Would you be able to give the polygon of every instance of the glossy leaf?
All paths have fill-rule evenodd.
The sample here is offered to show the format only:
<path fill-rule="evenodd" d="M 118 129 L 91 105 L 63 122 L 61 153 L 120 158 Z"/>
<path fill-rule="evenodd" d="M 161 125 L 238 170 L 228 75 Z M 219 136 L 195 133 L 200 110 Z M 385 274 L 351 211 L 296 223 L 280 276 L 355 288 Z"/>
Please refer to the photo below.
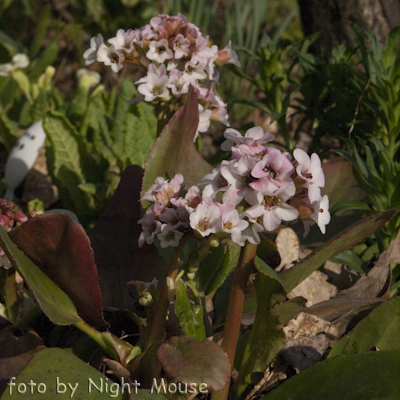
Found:
<path fill-rule="evenodd" d="M 304 259 L 296 264 L 288 271 L 281 274 L 282 283 L 288 293 L 292 290 L 325 262 L 332 257 L 352 247 L 359 242 L 369 236 L 377 230 L 385 223 L 391 219 L 396 212 L 396 209 L 390 209 L 365 218 L 360 221 L 355 223 L 337 235 L 331 240 L 316 250 Z"/>
<path fill-rule="evenodd" d="M 158 358 L 163 368 L 168 375 L 184 383 L 196 383 L 198 388 L 201 383 L 206 383 L 208 390 L 222 390 L 229 379 L 231 374 L 231 369 L 228 356 L 216 343 L 208 341 L 198 341 L 184 337 L 172 337 L 168 341 L 161 345 L 157 353 Z"/>
<path fill-rule="evenodd" d="M 52 322 L 59 325 L 71 325 L 81 321 L 81 320 L 74 305 L 67 295 L 37 266 L 17 247 L 5 231 L 0 225 L 0 245 L 5 252 L 14 268 L 21 274 L 34 295 L 40 307 Z"/>
<path fill-rule="evenodd" d="M 340 356 L 320 362 L 297 375 L 292 377 L 271 392 L 262 397 L 261 400 L 281 400 L 285 399 L 296 400 L 379 400 L 394 400 L 400 398 L 400 387 L 398 383 L 398 377 L 400 373 L 400 351 L 380 351 L 382 352 L 365 353 L 348 356 Z"/>
<path fill-rule="evenodd" d="M 10 237 L 19 248 L 28 257 L 55 283 L 66 293 L 76 306 L 78 312 L 85 321 L 100 326 L 107 327 L 102 314 L 102 297 L 98 280 L 98 275 L 93 253 L 88 237 L 81 225 L 73 221 L 68 215 L 59 213 L 47 213 L 30 219 L 18 228 L 10 233 Z"/>
<path fill-rule="evenodd" d="M 199 305 L 191 305 L 187 292 L 185 285 L 183 283 L 179 285 L 178 284 L 176 297 L 175 312 L 179 319 L 181 325 L 184 331 L 184 336 L 197 340 L 201 341 L 206 339 L 206 335 L 203 318 L 203 307 Z"/>
<path fill-rule="evenodd" d="M 104 375 L 69 352 L 58 348 L 48 348 L 37 353 L 33 358 L 28 365 L 18 376 L 14 382 L 15 386 L 8 386 L 1 399 L 17 399 L 28 398 L 32 400 L 69 399 L 76 399 L 87 400 L 94 399 L 98 400 L 114 398 L 121 400 L 126 400 L 133 398 L 140 400 L 148 400 L 152 398 L 155 400 L 166 400 L 166 397 L 161 394 L 154 393 L 150 395 L 148 391 L 138 389 L 135 393 L 135 386 L 131 385 L 126 381 L 124 387 L 119 383 L 113 382 L 107 379 Z M 30 387 L 29 382 L 36 383 Z M 26 392 L 23 392 L 25 386 Z M 129 397 L 129 390 L 131 394 Z"/>
<path fill-rule="evenodd" d="M 89 235 L 99 275 L 100 285 L 102 290 L 104 307 L 132 308 L 135 302 L 129 295 L 127 281 L 136 280 L 151 282 L 153 278 L 162 279 L 166 270 L 165 260 L 159 255 L 154 246 L 145 244 L 141 249 L 138 245 L 138 241 L 142 228 L 137 222 L 141 217 L 140 194 L 143 172 L 141 167 L 132 165 L 126 168 L 121 176 L 121 180 L 108 206 Z"/>
<path fill-rule="evenodd" d="M 179 173 L 183 174 L 185 181 L 189 186 L 197 184 L 203 176 L 211 172 L 213 167 L 205 161 L 197 151 L 193 141 L 195 136 L 198 124 L 198 105 L 197 96 L 191 87 L 188 94 L 187 101 L 174 115 L 162 131 L 149 155 L 146 165 L 142 189 L 142 192 L 146 191 L 158 176 L 173 178 L 175 174 Z"/>

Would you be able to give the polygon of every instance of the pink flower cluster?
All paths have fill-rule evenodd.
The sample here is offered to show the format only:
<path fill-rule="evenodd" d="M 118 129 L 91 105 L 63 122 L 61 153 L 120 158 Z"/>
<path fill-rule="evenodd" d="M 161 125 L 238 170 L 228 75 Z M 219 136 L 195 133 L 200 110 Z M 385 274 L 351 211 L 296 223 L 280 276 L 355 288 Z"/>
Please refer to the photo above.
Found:
<path fill-rule="evenodd" d="M 27 217 L 22 211 L 14 202 L 3 199 L 0 199 L 0 224 L 6 232 L 10 232 L 23 223 L 27 221 Z M 11 263 L 10 262 L 5 254 L 4 250 L 0 246 L 0 265 L 7 269 L 11 267 Z"/>
<path fill-rule="evenodd" d="M 198 94 L 200 120 L 197 132 L 204 132 L 208 130 L 211 120 L 218 120 L 229 127 L 226 105 L 215 92 L 215 85 L 219 83 L 219 74 L 215 66 L 230 63 L 240 66 L 237 55 L 231 48 L 230 41 L 224 49 L 219 50 L 217 45 L 208 46 L 209 36 L 203 37 L 200 29 L 188 21 L 186 17 L 180 13 L 176 17 L 162 14 L 151 19 L 149 24 L 138 29 L 118 30 L 116 37 L 109 39 L 110 46 L 105 45 L 101 33 L 91 39 L 89 48 L 83 55 L 88 65 L 96 60 L 110 66 L 114 72 L 118 72 L 125 63 L 133 63 L 147 70 L 147 75 L 137 81 L 139 94 L 135 100 L 142 100 L 150 102 L 173 97 L 178 101 L 187 94 L 190 83 Z"/>
<path fill-rule="evenodd" d="M 306 236 L 312 224 L 317 223 L 322 233 L 325 233 L 325 227 L 330 221 L 328 196 L 321 196 L 321 188 L 326 183 L 319 156 L 315 153 L 310 157 L 302 149 L 294 149 L 293 158 L 289 154 L 265 145 L 273 139 L 272 135 L 264 132 L 261 127 L 255 127 L 248 130 L 244 137 L 234 129 L 227 129 L 224 135 L 226 139 L 222 144 L 222 150 L 232 150 L 231 160 L 225 160 L 195 186 L 190 187 L 183 197 L 184 177 L 179 173 L 170 181 L 159 177 L 141 199 L 152 202 L 144 217 L 137 222 L 144 228 L 139 240 L 140 247 L 146 242 L 151 245 L 157 235 L 163 248 L 170 246 L 176 247 L 184 234 L 190 227 L 200 238 L 215 234 L 219 236 L 228 235 L 234 242 L 243 246 L 247 240 L 255 245 L 260 243 L 259 233 L 265 230 L 270 232 L 275 230 L 283 222 L 295 221 L 299 218 L 303 220 Z"/>

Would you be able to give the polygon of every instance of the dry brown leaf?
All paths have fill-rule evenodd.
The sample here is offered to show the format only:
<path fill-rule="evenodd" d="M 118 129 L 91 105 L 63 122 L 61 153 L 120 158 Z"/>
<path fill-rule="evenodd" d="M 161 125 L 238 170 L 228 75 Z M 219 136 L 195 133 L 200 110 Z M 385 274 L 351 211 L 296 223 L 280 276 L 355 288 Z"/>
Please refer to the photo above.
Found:
<path fill-rule="evenodd" d="M 295 317 L 288 321 L 283 330 L 287 339 L 295 339 L 299 338 L 303 336 L 314 336 L 321 332 L 325 331 L 329 327 L 330 323 L 323 319 L 309 313 L 301 312 Z"/>
<path fill-rule="evenodd" d="M 340 296 L 353 297 L 368 297 L 373 298 L 377 297 L 390 298 L 391 275 L 391 263 L 396 261 L 398 256 L 400 244 L 400 230 L 397 236 L 390 244 L 389 248 L 382 253 L 375 265 L 369 272 L 367 275 L 361 277 L 351 288 L 344 290 L 339 293 Z"/>
<path fill-rule="evenodd" d="M 306 306 L 309 307 L 314 304 L 324 301 L 328 300 L 332 297 L 337 296 L 337 287 L 327 282 L 328 277 L 323 272 L 316 270 L 295 288 L 286 295 L 290 299 L 297 297 L 304 297 L 307 301 Z"/>
<path fill-rule="evenodd" d="M 275 271 L 288 270 L 299 258 L 300 243 L 298 238 L 295 232 L 290 228 L 284 228 L 279 231 L 277 235 L 275 243 L 281 258 L 281 262 Z"/>

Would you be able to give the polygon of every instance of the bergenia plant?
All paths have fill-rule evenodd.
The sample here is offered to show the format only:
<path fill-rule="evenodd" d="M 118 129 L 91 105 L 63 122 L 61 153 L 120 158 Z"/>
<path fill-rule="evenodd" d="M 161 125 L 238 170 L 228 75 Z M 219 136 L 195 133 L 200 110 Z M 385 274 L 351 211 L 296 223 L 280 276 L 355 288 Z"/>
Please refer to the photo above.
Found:
<path fill-rule="evenodd" d="M 230 63 L 240 66 L 237 55 L 232 49 L 230 41 L 222 50 L 216 45 L 209 46 L 209 36 L 204 37 L 199 28 L 188 21 L 186 17 L 180 13 L 176 16 L 161 14 L 151 19 L 150 23 L 138 29 L 118 30 L 116 36 L 108 40 L 109 46 L 104 43 L 103 35 L 99 34 L 91 39 L 89 48 L 84 54 L 86 66 L 96 60 L 110 66 L 114 72 L 118 72 L 128 63 L 137 65 L 147 74 L 136 82 L 138 93 L 135 102 L 144 101 L 159 105 L 169 104 L 162 109 L 164 123 L 159 126 L 159 133 L 171 116 L 177 105 L 181 105 L 185 101 L 190 85 L 194 87 L 198 97 L 198 107 L 200 118 L 195 140 L 199 132 L 206 132 L 209 128 L 211 120 L 219 121 L 229 127 L 226 105 L 215 91 L 215 86 L 219 84 L 219 73 L 215 66 Z"/>
<path fill-rule="evenodd" d="M 183 234 L 192 232 L 199 238 L 214 235 L 218 238 L 226 237 L 243 247 L 247 241 L 256 245 L 260 243 L 259 232 L 273 232 L 284 222 L 303 220 L 306 235 L 312 225 L 317 223 L 322 233 L 325 233 L 325 227 L 330 221 L 328 196 L 321 197 L 321 189 L 325 184 L 324 174 L 319 157 L 315 152 L 310 158 L 302 149 L 295 149 L 293 160 L 289 153 L 283 153 L 278 149 L 264 145 L 273 140 L 272 134 L 265 133 L 261 127 L 255 127 L 248 130 L 244 138 L 237 130 L 230 128 L 225 131 L 226 141 L 222 143 L 222 150 L 232 150 L 231 160 L 225 160 L 195 186 L 190 187 L 185 193 L 184 188 L 185 184 L 183 174 L 177 174 L 170 181 L 159 176 L 141 198 L 152 203 L 146 210 L 144 217 L 137 222 L 144 228 L 139 240 L 140 247 L 145 243 L 152 244 L 155 238 L 159 239 L 161 247 L 178 247 Z"/>

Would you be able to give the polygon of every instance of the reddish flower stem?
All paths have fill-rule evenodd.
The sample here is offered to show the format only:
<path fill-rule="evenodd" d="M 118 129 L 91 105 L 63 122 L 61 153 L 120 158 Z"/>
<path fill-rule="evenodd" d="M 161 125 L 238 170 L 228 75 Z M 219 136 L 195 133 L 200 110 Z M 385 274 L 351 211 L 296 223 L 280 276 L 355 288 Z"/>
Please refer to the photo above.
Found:
<path fill-rule="evenodd" d="M 146 344 L 145 349 L 146 350 L 153 344 L 158 341 L 162 339 L 164 331 L 166 318 L 169 304 L 167 279 L 165 278 L 160 291 L 154 313 L 149 333 Z M 175 248 L 175 249 L 171 258 L 167 273 L 167 277 L 174 280 L 176 279 L 179 267 L 179 259 L 180 253 L 189 236 L 190 235 L 185 235 L 181 240 L 179 246 Z"/>
<path fill-rule="evenodd" d="M 228 355 L 232 368 L 233 364 L 240 332 L 243 309 L 248 280 L 254 264 L 254 259 L 256 255 L 257 245 L 246 242 L 244 248 L 242 248 L 239 260 L 235 270 L 229 298 L 228 307 L 225 322 L 221 347 L 225 350 Z M 212 400 L 226 400 L 228 397 L 230 386 L 230 382 L 229 380 L 224 389 L 220 391 L 212 393 Z"/>

